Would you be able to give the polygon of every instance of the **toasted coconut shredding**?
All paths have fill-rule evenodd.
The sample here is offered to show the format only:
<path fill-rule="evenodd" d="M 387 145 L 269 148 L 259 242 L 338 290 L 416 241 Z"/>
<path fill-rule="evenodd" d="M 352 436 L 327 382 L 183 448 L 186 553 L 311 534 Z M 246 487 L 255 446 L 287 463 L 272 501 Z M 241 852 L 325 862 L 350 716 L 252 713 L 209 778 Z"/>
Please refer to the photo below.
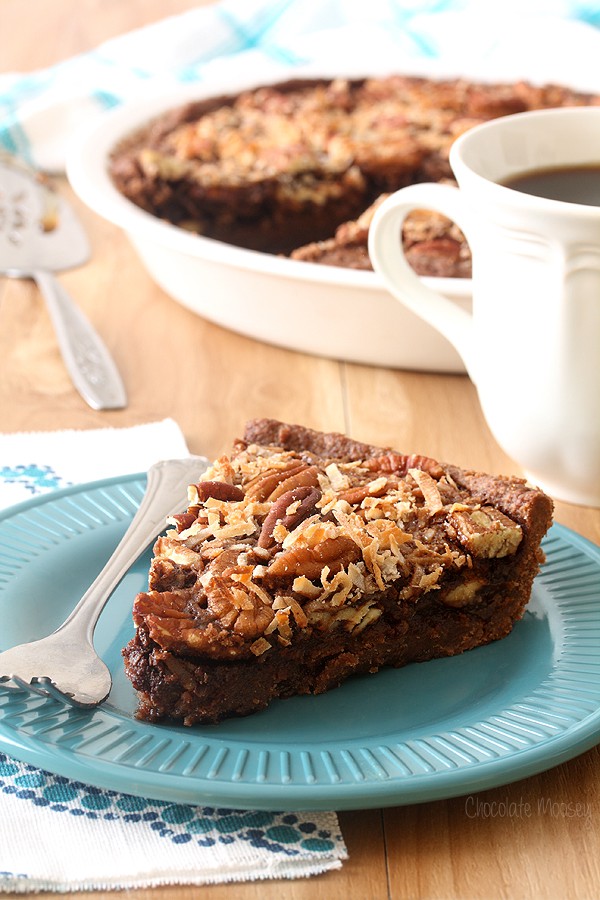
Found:
<path fill-rule="evenodd" d="M 421 469 L 415 468 L 410 468 L 409 473 L 415 480 L 419 486 L 423 494 L 425 504 L 432 515 L 443 510 L 443 503 L 438 485 L 431 475 Z"/>
<path fill-rule="evenodd" d="M 322 458 L 272 445 L 239 442 L 232 456 L 222 456 L 205 472 L 203 481 L 189 487 L 189 510 L 170 519 L 173 529 L 155 543 L 155 562 L 175 567 L 183 583 L 194 586 L 183 608 L 153 617 L 152 636 L 159 646 L 170 646 L 174 640 L 167 623 L 177 616 L 177 646 L 219 657 L 248 653 L 259 657 L 276 646 L 287 646 L 308 633 L 342 628 L 355 633 L 374 627 L 384 611 L 379 598 L 393 585 L 402 600 L 429 594 L 443 595 L 445 583 L 448 609 L 479 601 L 479 581 L 473 577 L 468 588 L 456 587 L 458 573 L 474 566 L 474 560 L 516 554 L 521 538 L 521 527 L 499 511 L 483 506 L 453 480 L 440 464 L 427 457 L 403 457 L 394 453 L 364 460 Z M 416 461 L 408 469 L 403 460 Z"/>

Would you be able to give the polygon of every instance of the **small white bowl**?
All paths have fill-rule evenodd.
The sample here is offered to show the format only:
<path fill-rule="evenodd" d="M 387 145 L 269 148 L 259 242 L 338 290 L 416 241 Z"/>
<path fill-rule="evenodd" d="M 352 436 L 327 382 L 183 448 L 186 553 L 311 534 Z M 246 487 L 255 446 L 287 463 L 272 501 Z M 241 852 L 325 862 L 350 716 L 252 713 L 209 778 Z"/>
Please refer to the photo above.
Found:
<path fill-rule="evenodd" d="M 447 340 L 407 309 L 389 293 L 376 273 L 291 260 L 234 246 L 188 232 L 145 212 L 123 196 L 115 187 L 108 173 L 108 161 L 112 150 L 127 135 L 162 112 L 192 100 L 222 95 L 257 86 L 256 79 L 246 81 L 178 86 L 162 96 L 128 102 L 102 115 L 70 148 L 66 173 L 75 192 L 92 210 L 125 231 L 151 276 L 169 296 L 208 320 L 252 338 L 295 350 L 331 358 L 388 367 L 443 372 L 465 372 L 463 362 Z M 471 309 L 471 283 L 470 279 L 427 278 L 423 279 L 463 308 Z M 280 71 L 271 81 L 285 81 Z"/>

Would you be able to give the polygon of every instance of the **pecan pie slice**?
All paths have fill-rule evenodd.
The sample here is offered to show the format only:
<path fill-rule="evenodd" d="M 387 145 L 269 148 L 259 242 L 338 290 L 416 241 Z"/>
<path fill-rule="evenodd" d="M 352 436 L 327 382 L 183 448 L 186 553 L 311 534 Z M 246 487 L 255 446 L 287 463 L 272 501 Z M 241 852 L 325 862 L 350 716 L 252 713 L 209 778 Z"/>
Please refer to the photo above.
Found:
<path fill-rule="evenodd" d="M 123 651 L 127 673 L 139 695 L 139 717 L 154 720 L 170 716 L 190 724 L 257 712 L 276 698 L 328 691 L 352 675 L 457 654 L 505 636 L 522 615 L 543 556 L 540 543 L 552 521 L 552 500 L 520 479 L 474 473 L 419 455 L 409 455 L 356 442 L 338 433 L 323 433 L 270 420 L 253 420 L 231 454 L 217 459 L 200 482 L 189 487 L 189 507 L 171 520 L 171 529 L 156 542 L 147 591 L 136 596 L 133 613 L 136 635 Z"/>

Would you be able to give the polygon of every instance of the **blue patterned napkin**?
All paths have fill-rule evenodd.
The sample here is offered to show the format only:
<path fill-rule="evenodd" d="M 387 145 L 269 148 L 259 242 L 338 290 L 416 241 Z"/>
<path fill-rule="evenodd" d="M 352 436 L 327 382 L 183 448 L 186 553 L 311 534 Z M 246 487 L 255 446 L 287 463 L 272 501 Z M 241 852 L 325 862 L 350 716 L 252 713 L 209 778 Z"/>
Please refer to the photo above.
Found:
<path fill-rule="evenodd" d="M 311 813 L 244 811 L 161 802 L 98 788 L 21 763 L 0 750 L 0 892 L 102 890 L 171 884 L 202 884 L 266 878 L 297 878 L 339 868 L 347 855 L 335 812 Z M 187 456 L 188 452 L 184 437 L 173 419 L 133 427 L 5 435 L 0 435 L 0 509 L 61 487 L 107 477 L 143 471 L 159 459 Z"/>
<path fill-rule="evenodd" d="M 20 763 L 0 752 L 0 892 L 103 890 L 151 886 L 162 884 L 206 884 L 268 878 L 297 878 L 339 868 L 346 854 L 335 813 L 300 814 L 234 810 L 159 802 L 117 792 L 103 790 Z"/>
<path fill-rule="evenodd" d="M 600 49 L 600 6 L 592 0 L 428 0 L 282 0 L 227 0 L 186 12 L 103 43 L 94 50 L 33 74 L 7 73 L 0 76 L 0 146 L 47 171 L 62 171 L 70 135 L 102 110 L 145 92 L 157 93 L 183 82 L 219 82 L 249 71 L 253 77 L 288 75 L 291 69 L 311 63 L 361 64 L 401 68 L 422 60 L 443 62 L 446 69 L 475 74 L 560 81 L 598 90 L 597 65 Z"/>

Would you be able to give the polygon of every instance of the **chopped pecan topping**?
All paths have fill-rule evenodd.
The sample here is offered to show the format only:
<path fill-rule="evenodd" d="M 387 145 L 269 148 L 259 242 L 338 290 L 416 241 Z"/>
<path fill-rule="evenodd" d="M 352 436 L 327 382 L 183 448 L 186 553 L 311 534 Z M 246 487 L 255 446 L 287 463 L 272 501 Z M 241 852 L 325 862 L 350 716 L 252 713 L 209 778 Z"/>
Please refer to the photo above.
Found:
<path fill-rule="evenodd" d="M 190 528 L 197 519 L 200 508 L 199 506 L 188 507 L 187 512 L 172 515 L 169 519 L 169 522 L 175 525 L 179 533 Z"/>
<path fill-rule="evenodd" d="M 485 582 L 481 579 L 473 577 L 457 585 L 441 595 L 440 599 L 443 604 L 455 608 L 459 608 L 473 604 L 478 600 L 478 596 L 480 589 L 484 586 Z"/>
<path fill-rule="evenodd" d="M 203 481 L 194 486 L 199 503 L 203 503 L 210 498 L 228 501 L 240 501 L 244 499 L 244 493 L 239 487 L 225 482 L 217 481 Z"/>
<path fill-rule="evenodd" d="M 154 555 L 155 559 L 168 559 L 181 566 L 202 567 L 202 560 L 198 552 L 188 546 L 182 541 L 177 540 L 168 536 L 163 536 L 158 538 L 154 546 Z"/>
<path fill-rule="evenodd" d="M 257 545 L 262 548 L 269 548 L 277 542 L 273 532 L 278 523 L 288 532 L 293 530 L 305 519 L 314 513 L 317 503 L 321 497 L 321 492 L 319 488 L 306 485 L 297 487 L 282 494 L 274 501 L 263 523 Z"/>
<path fill-rule="evenodd" d="M 455 509 L 449 513 L 448 518 L 450 529 L 467 551 L 475 557 L 486 558 L 502 557 L 513 554 L 517 551 L 522 538 L 522 529 L 518 524 L 493 507 L 485 506 L 478 509 L 460 508 Z"/>
<path fill-rule="evenodd" d="M 250 646 L 250 650 L 255 656 L 259 656 L 272 648 L 270 642 L 263 637 L 262 637 L 254 641 Z"/>
<path fill-rule="evenodd" d="M 157 540 L 150 584 L 151 591 L 166 588 L 159 602 L 140 600 L 136 615 L 146 617 L 150 637 L 162 648 L 220 658 L 260 656 L 277 646 L 288 646 L 302 630 L 343 628 L 358 633 L 375 623 L 383 613 L 378 599 L 392 584 L 400 602 L 412 602 L 435 590 L 444 606 L 460 608 L 478 602 L 486 580 L 482 572 L 486 560 L 515 553 L 522 538 L 520 526 L 494 507 L 479 504 L 433 458 L 390 452 L 366 459 L 317 458 L 272 446 L 240 443 L 231 459 L 221 456 L 202 483 L 190 487 L 190 507 L 170 520 L 177 528 Z"/>

